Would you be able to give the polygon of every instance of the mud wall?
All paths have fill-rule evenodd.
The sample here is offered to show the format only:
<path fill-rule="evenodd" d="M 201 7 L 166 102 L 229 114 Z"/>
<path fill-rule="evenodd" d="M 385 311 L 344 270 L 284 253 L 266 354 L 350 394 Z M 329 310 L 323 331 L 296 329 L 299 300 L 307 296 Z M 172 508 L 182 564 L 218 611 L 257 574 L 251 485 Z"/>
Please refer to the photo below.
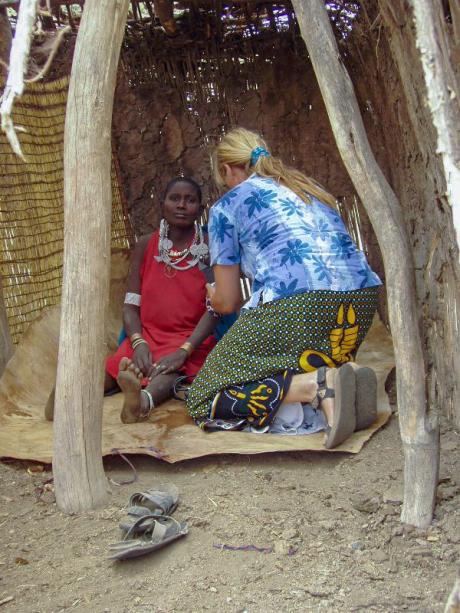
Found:
<path fill-rule="evenodd" d="M 179 92 L 172 87 L 149 84 L 130 88 L 126 72 L 120 71 L 116 93 L 114 115 L 114 140 L 120 163 L 125 192 L 136 233 L 140 234 L 151 230 L 158 222 L 158 205 L 164 187 L 171 177 L 179 173 L 191 174 L 203 185 L 206 202 L 210 203 L 216 195 L 211 179 L 209 157 L 212 144 L 228 126 L 240 125 L 263 133 L 274 153 L 312 176 L 340 198 L 352 200 L 354 191 L 336 149 L 320 94 L 311 68 L 304 55 L 290 44 L 280 48 L 276 62 L 266 62 L 257 77 L 257 87 L 248 88 L 245 78 L 237 75 L 225 82 L 225 102 L 212 100 L 189 111 L 185 110 Z"/>
<path fill-rule="evenodd" d="M 362 3 L 363 11 L 349 43 L 347 62 L 356 90 L 373 150 L 381 167 L 401 202 L 411 241 L 416 278 L 417 295 L 420 307 L 420 326 L 425 347 L 427 375 L 427 395 L 431 408 L 438 409 L 460 426 L 460 272 L 451 209 L 445 197 L 446 190 L 440 158 L 436 151 L 436 137 L 425 101 L 425 86 L 410 13 L 404 0 L 379 0 L 378 4 L 367 0 Z"/>

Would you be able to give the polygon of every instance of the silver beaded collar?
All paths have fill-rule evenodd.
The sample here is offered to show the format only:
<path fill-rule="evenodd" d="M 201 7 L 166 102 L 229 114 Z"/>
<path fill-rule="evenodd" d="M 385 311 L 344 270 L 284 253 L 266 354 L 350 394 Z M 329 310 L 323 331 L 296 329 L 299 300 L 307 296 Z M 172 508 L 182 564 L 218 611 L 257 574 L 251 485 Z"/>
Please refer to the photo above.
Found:
<path fill-rule="evenodd" d="M 159 255 L 154 257 L 157 262 L 163 262 L 167 267 L 177 270 L 186 270 L 195 266 L 208 255 L 209 251 L 208 247 L 204 241 L 203 232 L 201 226 L 195 221 L 195 235 L 191 245 L 180 252 L 173 252 L 173 243 L 168 237 L 169 229 L 169 225 L 165 219 L 162 219 L 160 223 L 159 240 L 158 247 Z M 190 256 L 190 260 L 184 262 Z"/>

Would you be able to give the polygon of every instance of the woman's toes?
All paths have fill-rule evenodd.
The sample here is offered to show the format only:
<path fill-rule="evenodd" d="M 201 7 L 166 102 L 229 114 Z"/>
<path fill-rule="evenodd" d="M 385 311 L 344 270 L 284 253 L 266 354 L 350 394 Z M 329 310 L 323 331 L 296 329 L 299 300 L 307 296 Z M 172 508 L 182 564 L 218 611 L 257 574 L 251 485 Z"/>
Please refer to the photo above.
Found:
<path fill-rule="evenodd" d="M 130 358 L 124 357 L 120 360 L 119 367 L 119 371 L 123 371 L 127 370 L 131 361 L 131 360 L 128 359 Z"/>

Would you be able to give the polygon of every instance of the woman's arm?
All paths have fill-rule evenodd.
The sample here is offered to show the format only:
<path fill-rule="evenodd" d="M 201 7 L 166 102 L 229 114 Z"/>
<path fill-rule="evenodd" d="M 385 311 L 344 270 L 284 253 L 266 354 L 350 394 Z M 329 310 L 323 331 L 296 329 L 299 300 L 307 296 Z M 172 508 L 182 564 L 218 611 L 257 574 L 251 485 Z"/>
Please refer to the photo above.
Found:
<path fill-rule="evenodd" d="M 223 315 L 233 313 L 239 310 L 243 303 L 243 298 L 241 289 L 240 274 L 240 268 L 238 264 L 232 265 L 215 265 L 213 268 L 215 282 L 214 286 L 208 285 L 208 295 L 210 299 L 212 308 L 218 313 Z"/>
<path fill-rule="evenodd" d="M 219 321 L 219 318 L 206 311 L 200 319 L 194 331 L 183 345 L 174 352 L 160 359 L 156 365 L 154 373 L 167 374 L 178 371 L 192 354 L 194 349 L 200 346 L 203 341 L 213 333 Z"/>

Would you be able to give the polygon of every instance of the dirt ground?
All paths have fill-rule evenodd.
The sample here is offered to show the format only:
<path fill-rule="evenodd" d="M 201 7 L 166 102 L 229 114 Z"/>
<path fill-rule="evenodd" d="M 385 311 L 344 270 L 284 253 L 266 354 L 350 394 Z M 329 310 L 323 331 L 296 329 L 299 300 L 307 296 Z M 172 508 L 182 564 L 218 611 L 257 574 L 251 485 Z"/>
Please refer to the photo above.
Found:
<path fill-rule="evenodd" d="M 108 508 L 78 516 L 65 516 L 56 508 L 51 491 L 42 485 L 52 474 L 31 463 L 6 462 L 0 463 L 0 523 L 2 544 L 0 558 L 0 612 L 55 613 L 63 611 L 111 613 L 222 611 L 246 613 L 289 611 L 395 611 L 442 612 L 460 564 L 460 435 L 447 425 L 442 430 L 441 480 L 435 519 L 429 530 L 417 530 L 399 523 L 402 488 L 402 456 L 396 416 L 387 427 L 377 433 L 357 456 L 300 452 L 254 456 L 217 456 L 171 465 L 147 457 L 131 456 L 139 477 L 138 483 L 112 487 L 113 496 Z M 133 561 L 109 562 L 107 545 L 119 539 L 118 521 L 125 516 L 123 509 L 131 493 L 166 482 L 176 483 L 182 496 L 174 516 L 189 523 L 189 535 L 161 551 Z M 106 459 L 107 476 L 115 482 L 132 478 L 132 469 L 119 458 Z M 238 549 L 250 545 L 263 551 Z"/>

